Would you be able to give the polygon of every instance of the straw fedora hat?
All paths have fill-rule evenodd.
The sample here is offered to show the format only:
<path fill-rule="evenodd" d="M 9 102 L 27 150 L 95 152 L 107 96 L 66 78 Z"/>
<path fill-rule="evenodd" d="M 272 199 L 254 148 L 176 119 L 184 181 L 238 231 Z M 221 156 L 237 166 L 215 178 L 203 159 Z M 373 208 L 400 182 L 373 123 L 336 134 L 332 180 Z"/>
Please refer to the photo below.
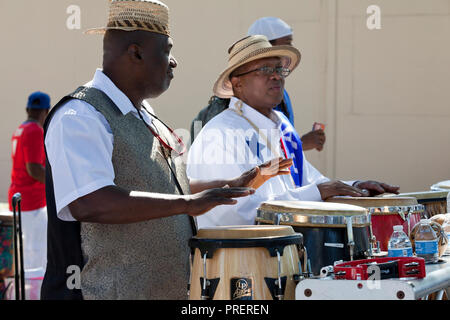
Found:
<path fill-rule="evenodd" d="M 104 34 L 108 30 L 112 30 L 135 31 L 140 30 L 158 33 L 170 36 L 169 21 L 169 9 L 167 5 L 157 0 L 110 0 L 110 6 L 108 22 L 106 27 L 90 29 L 85 32 L 87 34 Z"/>
<path fill-rule="evenodd" d="M 230 76 L 232 72 L 241 66 L 250 62 L 264 58 L 274 57 L 278 57 L 282 59 L 283 67 L 292 71 L 299 65 L 301 58 L 301 54 L 299 50 L 292 46 L 285 45 L 277 46 L 272 46 L 265 35 L 255 35 L 253 36 L 249 36 L 238 41 L 229 49 L 229 53 L 228 66 L 221 74 L 213 87 L 213 91 L 215 95 L 221 98 L 231 98 L 233 95 L 233 91 Z"/>

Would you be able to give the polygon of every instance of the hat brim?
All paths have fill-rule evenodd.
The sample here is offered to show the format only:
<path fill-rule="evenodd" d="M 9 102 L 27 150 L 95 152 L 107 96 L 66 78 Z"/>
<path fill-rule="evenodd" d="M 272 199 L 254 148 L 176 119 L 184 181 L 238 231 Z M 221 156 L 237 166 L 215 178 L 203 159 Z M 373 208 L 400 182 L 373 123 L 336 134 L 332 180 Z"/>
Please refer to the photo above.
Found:
<path fill-rule="evenodd" d="M 216 96 L 226 99 L 233 97 L 234 93 L 232 87 L 229 77 L 232 72 L 241 66 L 253 61 L 265 58 L 278 57 L 282 59 L 283 63 L 283 67 L 287 68 L 293 71 L 297 68 L 301 60 L 301 52 L 293 46 L 283 45 L 281 46 L 275 46 L 259 50 L 254 54 L 246 57 L 223 71 L 214 85 L 213 91 Z"/>
<path fill-rule="evenodd" d="M 155 30 L 150 30 L 142 28 L 130 27 L 102 27 L 100 28 L 94 28 L 84 31 L 84 34 L 89 35 L 103 35 L 105 34 L 107 30 L 119 30 L 131 32 L 134 31 L 139 31 L 139 30 L 167 35 L 167 33 L 161 32 L 159 32 Z"/>

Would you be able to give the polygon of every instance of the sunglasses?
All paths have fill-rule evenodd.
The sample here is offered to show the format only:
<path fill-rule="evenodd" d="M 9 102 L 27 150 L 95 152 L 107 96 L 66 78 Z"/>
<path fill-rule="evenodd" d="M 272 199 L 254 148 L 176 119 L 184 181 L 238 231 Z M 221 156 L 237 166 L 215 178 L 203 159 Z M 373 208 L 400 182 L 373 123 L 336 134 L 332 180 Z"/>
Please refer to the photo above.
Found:
<path fill-rule="evenodd" d="M 236 75 L 232 75 L 232 77 L 240 77 L 254 72 L 258 72 L 258 74 L 265 76 L 270 76 L 274 74 L 275 73 L 284 78 L 286 78 L 291 72 L 291 70 L 287 68 L 281 67 L 276 67 L 274 68 L 265 66 Z"/>

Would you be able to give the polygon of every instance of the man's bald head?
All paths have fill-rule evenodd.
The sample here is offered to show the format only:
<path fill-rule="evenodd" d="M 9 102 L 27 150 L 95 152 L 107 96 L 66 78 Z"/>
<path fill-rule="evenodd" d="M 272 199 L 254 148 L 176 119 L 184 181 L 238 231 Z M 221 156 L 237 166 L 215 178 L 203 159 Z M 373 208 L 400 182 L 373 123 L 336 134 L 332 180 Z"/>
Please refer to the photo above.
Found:
<path fill-rule="evenodd" d="M 103 42 L 104 58 L 104 63 L 107 63 L 127 53 L 130 47 L 134 45 L 151 50 L 158 50 L 166 40 L 167 36 L 155 33 L 144 31 L 131 31 L 133 32 L 118 30 L 109 30 L 105 33 Z"/>
<path fill-rule="evenodd" d="M 118 83 L 130 90 L 136 91 L 135 94 L 140 96 L 144 99 L 157 97 L 167 90 L 173 77 L 172 69 L 177 66 L 176 60 L 171 56 L 170 52 L 173 44 L 172 39 L 165 35 L 146 31 L 133 31 L 109 30 L 105 33 L 104 40 L 104 45 L 103 68 L 107 75 L 114 78 L 113 82 Z"/>

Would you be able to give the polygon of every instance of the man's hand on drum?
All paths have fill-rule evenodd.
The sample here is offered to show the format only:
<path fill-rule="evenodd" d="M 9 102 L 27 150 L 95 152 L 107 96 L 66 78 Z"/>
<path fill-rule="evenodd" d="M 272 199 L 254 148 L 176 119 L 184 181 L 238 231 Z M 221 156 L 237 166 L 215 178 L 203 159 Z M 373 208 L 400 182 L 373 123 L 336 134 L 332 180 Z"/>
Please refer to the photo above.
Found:
<path fill-rule="evenodd" d="M 302 136 L 301 141 L 302 139 L 303 151 L 307 151 L 315 149 L 318 151 L 322 151 L 326 140 L 325 132 L 322 130 L 316 130 L 308 133 Z"/>
<path fill-rule="evenodd" d="M 355 187 L 351 186 L 340 181 L 331 181 L 317 185 L 321 195 L 322 201 L 335 196 L 345 196 L 360 197 L 364 197 L 369 196 L 369 191 L 364 191 Z"/>
<path fill-rule="evenodd" d="M 235 179 L 233 179 L 227 184 L 231 187 L 247 187 L 257 189 L 262 186 L 265 182 L 274 177 L 280 175 L 289 175 L 290 173 L 289 169 L 293 164 L 293 159 L 288 159 L 278 158 L 265 163 L 250 170 L 246 172 L 242 175 Z"/>
<path fill-rule="evenodd" d="M 221 205 L 233 205 L 237 203 L 237 200 L 233 199 L 236 198 L 245 197 L 254 194 L 255 190 L 251 188 L 231 188 L 228 186 L 224 186 L 226 187 L 206 190 L 186 197 L 186 208 L 185 212 L 189 215 L 195 217 L 203 214 L 209 211 L 215 207 Z"/>
<path fill-rule="evenodd" d="M 370 197 L 382 194 L 387 193 L 399 194 L 399 189 L 401 188 L 397 186 L 393 186 L 385 183 L 374 181 L 359 181 L 354 184 L 354 187 L 364 191 L 368 191 Z"/>

